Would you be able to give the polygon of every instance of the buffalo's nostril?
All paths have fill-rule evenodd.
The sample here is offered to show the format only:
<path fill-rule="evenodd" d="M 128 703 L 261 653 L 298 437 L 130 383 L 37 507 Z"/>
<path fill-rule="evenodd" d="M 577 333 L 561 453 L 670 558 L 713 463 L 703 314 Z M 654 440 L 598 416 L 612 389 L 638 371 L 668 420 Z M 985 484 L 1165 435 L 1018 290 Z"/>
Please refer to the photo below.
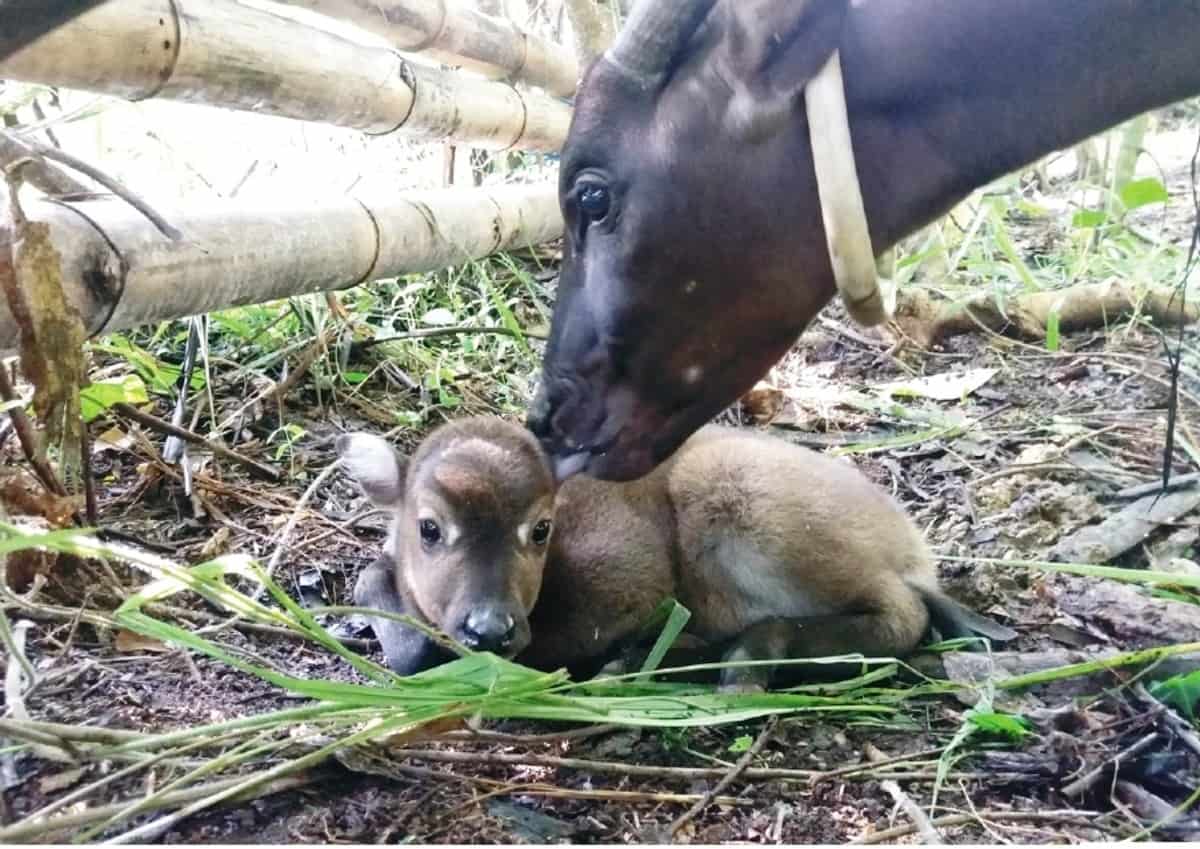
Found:
<path fill-rule="evenodd" d="M 502 651 L 510 645 L 515 635 L 516 625 L 513 615 L 492 609 L 472 610 L 463 625 L 464 642 L 471 648 L 483 651 Z"/>

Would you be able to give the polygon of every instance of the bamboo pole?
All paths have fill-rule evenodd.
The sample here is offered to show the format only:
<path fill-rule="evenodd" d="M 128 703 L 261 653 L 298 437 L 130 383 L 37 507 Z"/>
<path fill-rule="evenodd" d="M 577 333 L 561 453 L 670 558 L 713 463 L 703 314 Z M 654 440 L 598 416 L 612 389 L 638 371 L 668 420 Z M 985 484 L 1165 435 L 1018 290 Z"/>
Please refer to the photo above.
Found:
<path fill-rule="evenodd" d="M 79 89 L 139 100 L 156 97 L 347 126 L 373 134 L 400 132 L 427 140 L 451 139 L 482 148 L 556 150 L 562 145 L 571 115 L 567 104 L 537 92 L 519 91 L 510 85 L 410 63 L 392 49 L 361 45 L 277 14 L 225 0 L 109 0 L 0 62 L 0 78 Z"/>
<path fill-rule="evenodd" d="M 66 300 L 79 311 L 89 336 L 171 319 L 302 294 L 346 288 L 371 280 L 437 269 L 505 250 L 546 243 L 561 235 L 562 225 L 554 183 L 414 192 L 373 200 L 340 198 L 308 207 L 225 201 L 183 211 L 163 210 L 185 236 L 176 242 L 163 237 L 145 218 L 121 201 L 104 199 L 68 203 L 43 201 L 27 205 L 28 218 L 49 224 L 52 243 L 59 253 Z M 0 304 L 0 352 L 16 347 L 18 330 L 6 304 Z"/>
<path fill-rule="evenodd" d="M 517 81 L 540 87 L 557 97 L 570 97 L 575 93 L 580 69 L 571 53 L 558 44 L 521 31 L 509 21 L 483 14 L 462 0 L 277 0 L 283 3 L 349 22 L 384 39 L 401 51 L 419 52 L 448 65 L 456 65 L 494 79 Z"/>

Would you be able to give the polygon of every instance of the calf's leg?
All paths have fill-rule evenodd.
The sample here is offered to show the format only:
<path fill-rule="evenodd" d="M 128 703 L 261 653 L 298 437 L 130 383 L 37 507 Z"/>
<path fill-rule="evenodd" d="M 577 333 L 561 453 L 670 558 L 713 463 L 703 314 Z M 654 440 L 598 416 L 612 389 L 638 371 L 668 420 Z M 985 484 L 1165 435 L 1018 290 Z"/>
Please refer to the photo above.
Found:
<path fill-rule="evenodd" d="M 411 675 L 454 658 L 452 654 L 429 639 L 419 631 L 392 619 L 366 616 L 386 656 L 389 668 L 401 675 Z M 407 605 L 396 588 L 393 562 L 388 556 L 382 556 L 359 574 L 354 590 L 354 601 L 356 606 L 419 618 L 419 613 Z"/>
<path fill-rule="evenodd" d="M 854 654 L 870 657 L 903 657 L 915 648 L 928 626 L 928 612 L 916 593 L 904 587 L 897 588 L 894 596 L 870 612 L 769 619 L 753 625 L 737 637 L 724 655 L 724 662 L 762 661 L 827 657 Z M 722 669 L 720 687 L 727 691 L 753 691 L 783 684 L 837 680 L 857 675 L 863 667 L 858 662 L 747 666 Z"/>

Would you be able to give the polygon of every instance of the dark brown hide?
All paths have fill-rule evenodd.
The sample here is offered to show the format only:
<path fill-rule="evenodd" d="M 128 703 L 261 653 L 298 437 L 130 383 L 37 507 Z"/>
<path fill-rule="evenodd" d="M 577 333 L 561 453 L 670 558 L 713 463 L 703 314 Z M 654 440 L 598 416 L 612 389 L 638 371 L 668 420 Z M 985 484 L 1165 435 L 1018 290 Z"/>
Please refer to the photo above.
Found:
<path fill-rule="evenodd" d="M 559 478 L 581 471 L 610 481 L 637 478 L 671 455 L 687 436 L 750 388 L 782 356 L 835 291 L 822 228 L 801 94 L 804 82 L 836 46 L 840 49 L 854 148 L 874 247 L 879 252 L 933 219 L 976 188 L 1030 161 L 1140 113 L 1200 92 L 1200 0 L 862 0 L 849 6 L 839 0 L 717 0 L 698 31 L 661 80 L 640 86 L 602 58 L 591 68 L 580 89 L 561 164 L 560 193 L 567 228 L 564 260 L 543 377 L 528 423 L 554 458 Z"/>
<path fill-rule="evenodd" d="M 0 62 L 19 50 L 98 5 L 105 0 L 0 0 Z"/>

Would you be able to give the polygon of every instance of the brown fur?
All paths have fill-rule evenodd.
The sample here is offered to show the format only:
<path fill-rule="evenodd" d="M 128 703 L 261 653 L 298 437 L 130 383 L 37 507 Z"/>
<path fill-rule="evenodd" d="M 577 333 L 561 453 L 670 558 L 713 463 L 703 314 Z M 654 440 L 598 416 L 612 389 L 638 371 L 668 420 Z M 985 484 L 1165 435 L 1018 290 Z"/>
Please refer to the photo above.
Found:
<path fill-rule="evenodd" d="M 520 614 L 522 639 L 510 647 L 521 662 L 541 668 L 580 667 L 606 659 L 631 639 L 666 597 L 674 596 L 693 613 L 686 631 L 732 658 L 767 659 L 840 655 L 899 656 L 914 649 L 930 622 L 926 598 L 944 603 L 924 541 L 897 503 L 849 464 L 761 434 L 712 426 L 701 429 L 671 458 L 642 479 L 620 484 L 575 475 L 555 492 L 547 465 L 528 432 L 495 419 L 476 417 L 442 428 L 429 438 L 410 463 L 388 554 L 395 562 L 396 594 L 380 595 L 378 570 L 389 568 L 385 558 L 370 568 L 355 594 L 361 605 L 416 612 L 454 636 L 472 604 L 497 603 Z M 457 480 L 472 494 L 454 505 L 441 500 L 443 522 L 460 527 L 461 542 L 433 555 L 421 552 L 414 508 L 430 499 L 426 488 L 453 489 Z M 517 527 L 550 508 L 552 496 L 554 530 L 548 547 L 521 545 Z M 729 671 L 722 680 L 728 686 L 761 686 L 767 682 L 763 673 Z M 404 650 L 380 635 L 393 666 L 412 668 L 393 657 Z"/>

